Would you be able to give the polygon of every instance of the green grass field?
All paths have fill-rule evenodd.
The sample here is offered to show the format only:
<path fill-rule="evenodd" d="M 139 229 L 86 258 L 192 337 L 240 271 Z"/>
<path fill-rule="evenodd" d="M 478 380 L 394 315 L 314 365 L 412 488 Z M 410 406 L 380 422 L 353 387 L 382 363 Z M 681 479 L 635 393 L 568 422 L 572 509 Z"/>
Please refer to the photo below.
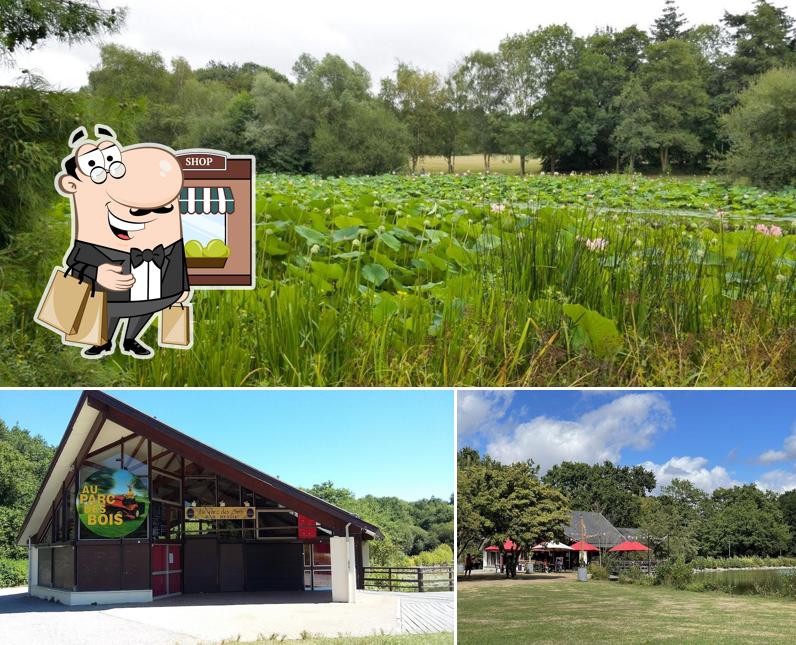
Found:
<path fill-rule="evenodd" d="M 628 585 L 604 581 L 576 582 L 572 576 L 534 576 L 531 580 L 522 575 L 516 580 L 460 580 L 458 591 L 458 640 L 459 644 L 550 643 L 595 643 L 602 642 L 625 643 L 791 643 L 796 641 L 796 601 L 730 595 L 719 593 L 695 593 L 663 587 Z"/>

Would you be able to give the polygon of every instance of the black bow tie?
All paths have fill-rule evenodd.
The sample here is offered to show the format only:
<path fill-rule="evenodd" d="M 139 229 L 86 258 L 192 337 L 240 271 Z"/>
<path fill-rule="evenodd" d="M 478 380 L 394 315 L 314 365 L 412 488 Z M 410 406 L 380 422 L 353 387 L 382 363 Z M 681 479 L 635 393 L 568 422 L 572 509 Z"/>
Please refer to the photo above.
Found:
<path fill-rule="evenodd" d="M 143 250 L 136 248 L 132 248 L 130 252 L 131 262 L 133 268 L 136 268 L 144 262 L 154 262 L 158 268 L 162 268 L 165 257 L 165 251 L 163 245 L 159 245 L 152 249 Z"/>

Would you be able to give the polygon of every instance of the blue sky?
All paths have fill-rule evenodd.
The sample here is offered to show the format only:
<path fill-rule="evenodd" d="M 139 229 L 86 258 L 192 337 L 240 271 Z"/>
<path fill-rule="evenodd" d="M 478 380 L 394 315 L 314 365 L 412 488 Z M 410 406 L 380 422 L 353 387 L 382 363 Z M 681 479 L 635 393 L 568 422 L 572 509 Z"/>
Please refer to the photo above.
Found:
<path fill-rule="evenodd" d="M 452 391 L 388 390 L 285 391 L 276 390 L 105 390 L 111 395 L 224 452 L 293 485 L 304 487 L 329 480 L 358 494 L 393 495 L 410 501 L 434 495 L 446 499 L 454 492 L 453 399 Z M 16 423 L 56 445 L 60 440 L 79 397 L 81 390 L 0 390 L 0 418 L 10 425 Z"/>
<path fill-rule="evenodd" d="M 654 471 L 660 486 L 677 477 L 688 479 L 707 491 L 737 483 L 756 483 L 761 487 L 781 491 L 796 488 L 796 391 L 719 390 L 639 391 L 488 391 L 467 390 L 458 394 L 459 447 L 471 446 L 506 463 L 531 458 L 545 470 L 562 461 L 600 462 L 606 459 L 624 465 L 642 464 Z"/>

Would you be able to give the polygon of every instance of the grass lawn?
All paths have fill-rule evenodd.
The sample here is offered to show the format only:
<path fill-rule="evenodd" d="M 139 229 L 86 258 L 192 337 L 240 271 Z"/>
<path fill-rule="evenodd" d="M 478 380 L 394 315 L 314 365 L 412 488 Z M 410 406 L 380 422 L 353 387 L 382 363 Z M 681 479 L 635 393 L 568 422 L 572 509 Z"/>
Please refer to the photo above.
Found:
<path fill-rule="evenodd" d="M 309 645 L 419 645 L 452 645 L 454 641 L 452 633 L 440 633 L 438 634 L 403 635 L 384 635 L 361 637 L 315 638 L 311 637 L 297 641 L 283 641 L 286 642 L 300 642 Z M 272 638 L 248 643 L 241 643 L 238 645 L 264 645 L 282 641 L 278 638 Z"/>
<path fill-rule="evenodd" d="M 577 582 L 572 575 L 520 577 L 516 580 L 494 579 L 460 581 L 458 589 L 458 643 L 475 643 L 653 642 L 694 643 L 796 642 L 796 605 L 793 601 L 747 596 L 734 596 L 718 593 L 695 593 L 660 587 L 646 587 L 603 581 Z"/>

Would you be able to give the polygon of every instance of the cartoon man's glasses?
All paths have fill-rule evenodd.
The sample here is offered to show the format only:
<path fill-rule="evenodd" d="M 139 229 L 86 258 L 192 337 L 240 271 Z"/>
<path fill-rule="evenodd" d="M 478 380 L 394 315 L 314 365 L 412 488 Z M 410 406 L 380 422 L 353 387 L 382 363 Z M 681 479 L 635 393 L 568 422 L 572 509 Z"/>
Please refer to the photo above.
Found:
<path fill-rule="evenodd" d="M 114 178 L 120 178 L 124 176 L 126 172 L 126 166 L 120 161 L 114 161 L 107 170 L 103 167 L 99 166 L 95 167 L 91 170 L 89 175 L 92 181 L 97 184 L 103 184 L 106 180 L 109 173 Z"/>

